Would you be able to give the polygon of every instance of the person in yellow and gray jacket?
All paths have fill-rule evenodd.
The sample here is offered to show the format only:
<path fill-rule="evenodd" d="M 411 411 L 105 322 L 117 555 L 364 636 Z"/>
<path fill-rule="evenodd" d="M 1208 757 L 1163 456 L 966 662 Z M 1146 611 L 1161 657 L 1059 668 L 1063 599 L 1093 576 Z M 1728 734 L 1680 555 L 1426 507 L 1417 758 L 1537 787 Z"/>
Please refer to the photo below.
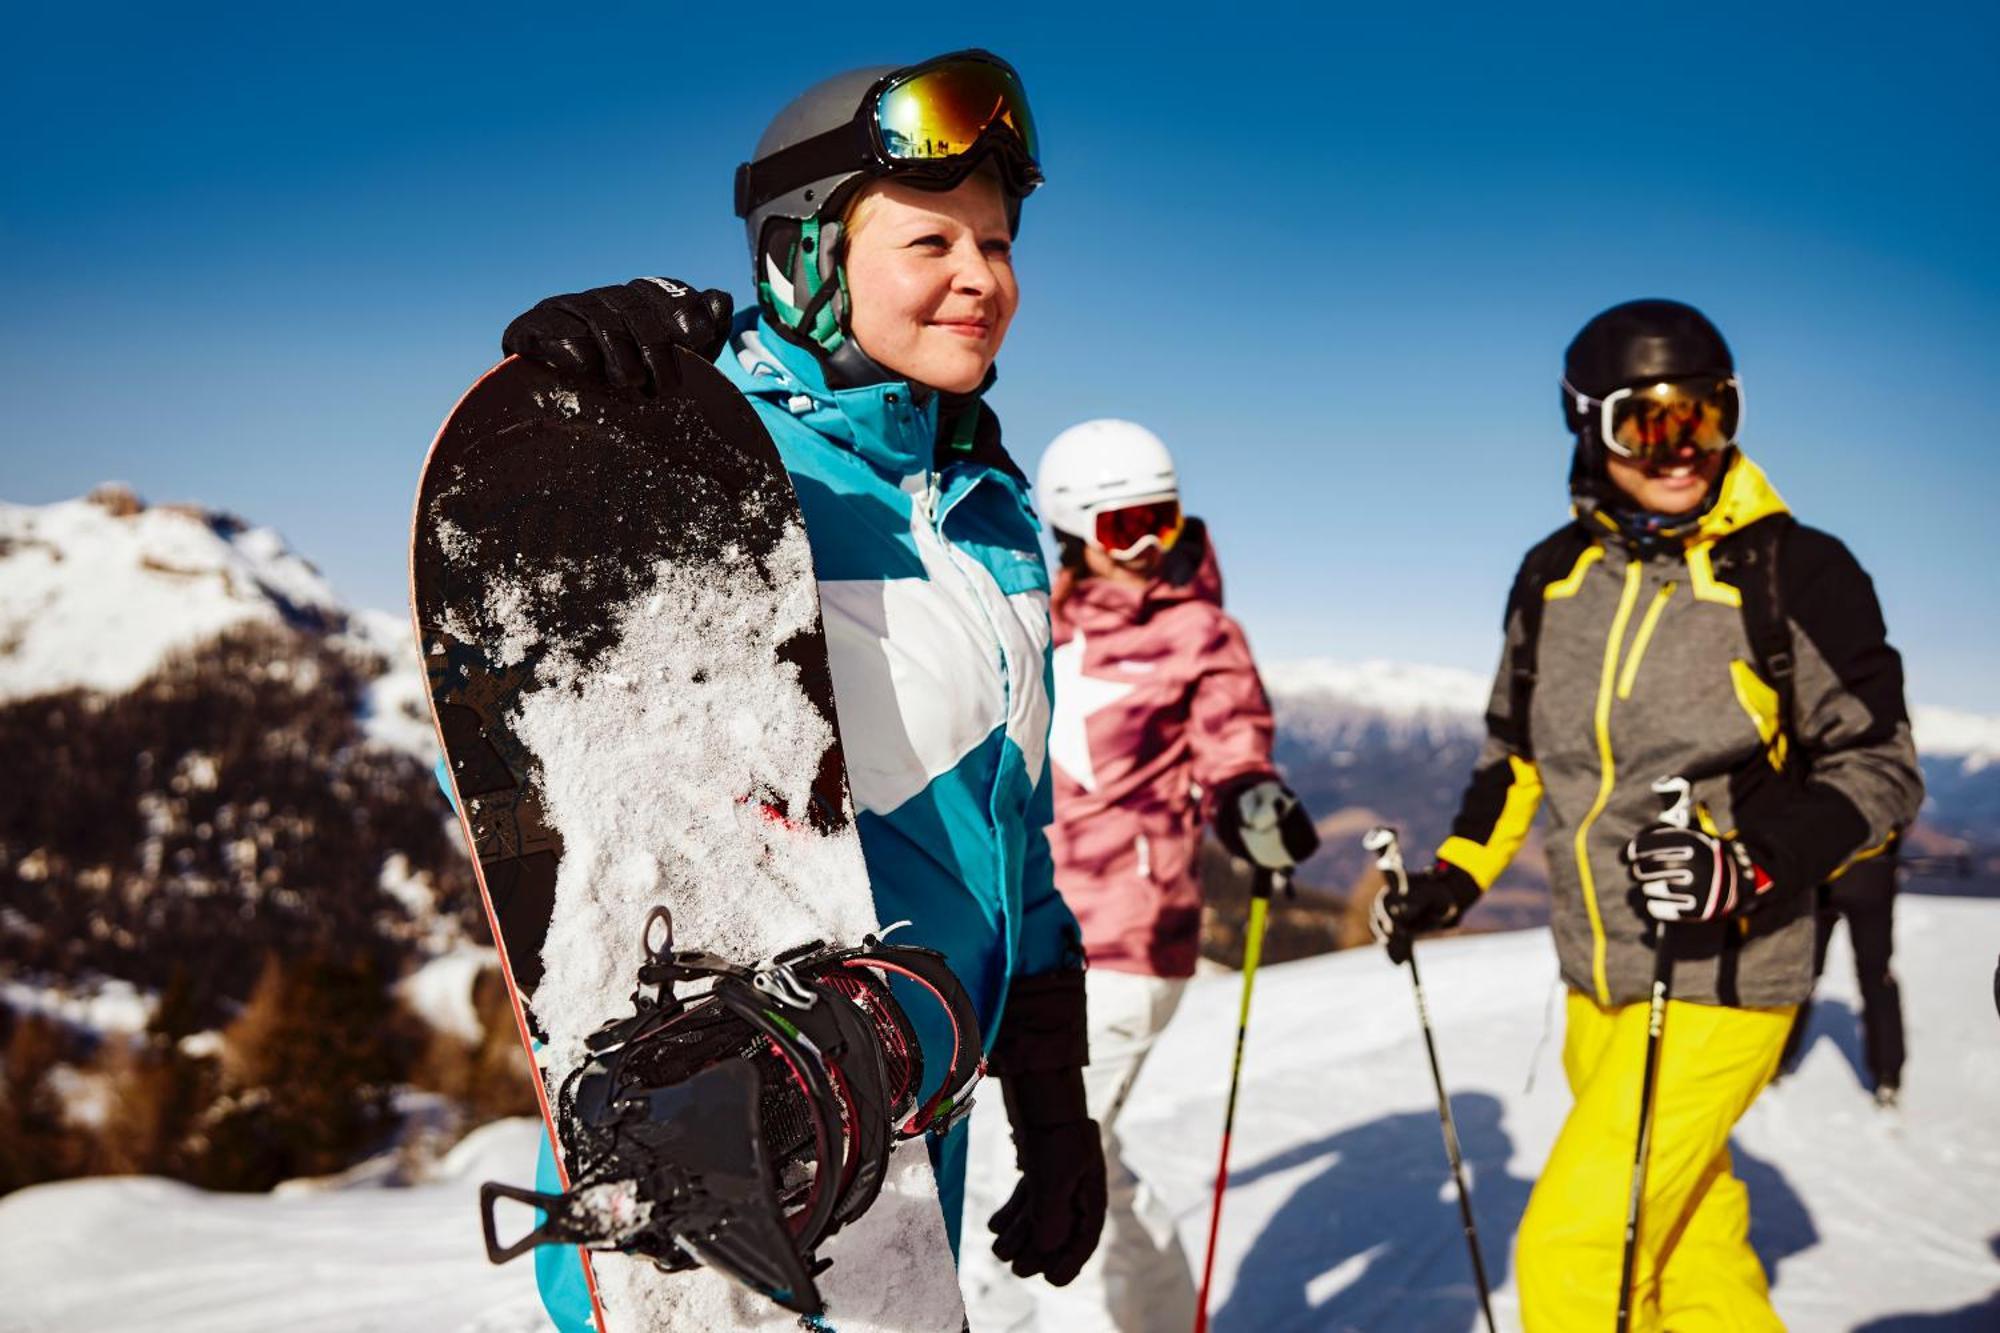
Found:
<path fill-rule="evenodd" d="M 1538 810 L 1546 810 L 1553 930 L 1568 995 L 1564 1065 L 1575 1100 L 1518 1230 L 1516 1262 L 1524 1326 L 1532 1330 L 1613 1329 L 1623 1290 L 1621 1260 L 1641 1098 L 1656 931 L 1665 930 L 1672 968 L 1631 1297 L 1635 1330 L 1781 1329 L 1748 1238 L 1748 1197 L 1726 1149 L 1731 1128 L 1774 1074 L 1794 1011 L 1812 989 L 1815 887 L 1886 845 L 1916 814 L 1923 794 L 1895 654 L 1868 576 L 1839 540 L 1794 522 L 1769 480 L 1735 444 L 1742 397 L 1728 344 L 1698 310 L 1654 299 L 1619 305 L 1591 319 L 1568 348 L 1561 395 L 1576 447 L 1572 469 L 1573 521 L 1529 552 L 1512 587 L 1485 748 L 1436 865 L 1377 906 L 1395 935 L 1449 927 L 1508 864 Z M 1688 778 L 1695 804 L 1690 828 L 1666 822 L 1655 781 Z"/>

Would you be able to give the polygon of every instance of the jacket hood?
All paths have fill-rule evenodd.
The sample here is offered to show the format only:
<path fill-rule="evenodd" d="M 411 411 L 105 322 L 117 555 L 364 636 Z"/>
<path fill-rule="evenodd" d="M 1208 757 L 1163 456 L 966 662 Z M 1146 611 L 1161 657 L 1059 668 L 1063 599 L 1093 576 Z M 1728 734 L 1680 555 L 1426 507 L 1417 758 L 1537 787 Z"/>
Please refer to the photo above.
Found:
<path fill-rule="evenodd" d="M 1188 603 L 1208 603 L 1220 609 L 1223 603 L 1223 586 L 1216 554 L 1205 524 L 1200 518 L 1188 517 L 1181 539 L 1163 562 L 1159 575 L 1144 585 L 1124 584 L 1101 578 L 1074 580 L 1062 601 L 1062 619 L 1086 629 L 1141 622 L 1165 608 Z"/>
<path fill-rule="evenodd" d="M 1723 477 L 1716 501 L 1702 518 L 1693 541 L 1718 539 L 1764 518 L 1789 512 L 1788 507 L 1762 470 L 1739 449 Z"/>
<path fill-rule="evenodd" d="M 718 360 L 718 367 L 746 396 L 765 399 L 781 407 L 824 438 L 845 446 L 894 478 L 924 471 L 930 466 L 936 445 L 940 395 L 927 391 L 919 395 L 906 380 L 892 380 L 846 389 L 829 388 L 822 368 L 810 352 L 765 329 L 761 311 L 742 312 L 733 323 L 731 340 Z"/>

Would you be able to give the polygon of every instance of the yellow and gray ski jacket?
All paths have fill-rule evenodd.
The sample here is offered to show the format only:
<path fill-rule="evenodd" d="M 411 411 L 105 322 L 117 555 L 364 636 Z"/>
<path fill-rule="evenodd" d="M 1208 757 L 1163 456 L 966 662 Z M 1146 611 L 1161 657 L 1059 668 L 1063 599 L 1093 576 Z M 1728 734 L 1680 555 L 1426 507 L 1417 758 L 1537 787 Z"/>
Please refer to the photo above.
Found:
<path fill-rule="evenodd" d="M 1775 902 L 1747 918 L 1675 928 L 1674 998 L 1752 1008 L 1804 1001 L 1813 981 L 1812 888 L 1881 848 L 1916 816 L 1923 792 L 1903 696 L 1902 674 L 1868 576 L 1839 540 L 1795 523 L 1760 469 L 1739 452 L 1726 469 L 1715 504 L 1682 542 L 1648 552 L 1636 551 L 1596 515 L 1581 516 L 1528 553 L 1509 598 L 1503 653 L 1487 716 L 1488 739 L 1452 830 L 1437 854 L 1488 888 L 1517 851 L 1539 809 L 1546 809 L 1552 924 L 1564 978 L 1605 1006 L 1643 1000 L 1652 982 L 1650 923 L 1635 903 L 1621 850 L 1662 812 L 1653 781 L 1670 775 L 1690 778 L 1703 826 L 1741 841 L 1777 883 Z M 1779 651 L 1756 642 L 1759 613 L 1774 627 Z"/>

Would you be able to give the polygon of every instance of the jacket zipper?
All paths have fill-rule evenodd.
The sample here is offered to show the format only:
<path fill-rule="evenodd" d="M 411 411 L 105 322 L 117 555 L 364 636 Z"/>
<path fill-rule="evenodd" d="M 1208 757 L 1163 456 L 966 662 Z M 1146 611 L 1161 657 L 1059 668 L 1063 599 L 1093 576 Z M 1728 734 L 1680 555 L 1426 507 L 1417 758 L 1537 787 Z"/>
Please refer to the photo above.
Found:
<path fill-rule="evenodd" d="M 1677 582 L 1667 581 L 1658 592 L 1642 621 L 1620 676 L 1617 691 L 1617 698 L 1624 701 L 1630 698 L 1638 670 L 1656 626 L 1666 605 L 1676 590 Z"/>

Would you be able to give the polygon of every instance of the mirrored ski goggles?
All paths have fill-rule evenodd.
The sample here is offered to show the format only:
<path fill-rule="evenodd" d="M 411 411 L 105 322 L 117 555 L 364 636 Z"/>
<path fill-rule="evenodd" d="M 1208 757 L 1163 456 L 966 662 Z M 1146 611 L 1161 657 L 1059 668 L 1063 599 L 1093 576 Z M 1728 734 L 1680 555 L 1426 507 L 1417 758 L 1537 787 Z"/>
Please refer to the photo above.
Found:
<path fill-rule="evenodd" d="M 777 198 L 838 172 L 870 168 L 944 189 L 955 184 L 990 156 L 996 161 L 1014 194 L 1025 195 L 1041 183 L 1038 134 L 1018 73 L 1005 60 L 979 49 L 949 54 L 888 75 L 871 87 L 851 123 L 809 138 L 737 169 L 736 212 L 743 218 Z"/>
<path fill-rule="evenodd" d="M 1169 498 L 1099 512 L 1094 519 L 1094 532 L 1098 545 L 1114 558 L 1122 560 L 1134 558 L 1150 546 L 1163 552 L 1172 549 L 1184 529 L 1185 521 L 1178 498 Z"/>
<path fill-rule="evenodd" d="M 941 58 L 888 78 L 872 99 L 876 146 L 888 162 L 907 164 L 961 157 L 972 153 L 988 133 L 1010 133 L 1029 160 L 1038 160 L 1039 147 L 1033 119 L 1017 73 L 1001 59 L 982 53 L 967 52 Z"/>
<path fill-rule="evenodd" d="M 1692 449 L 1701 453 L 1719 453 L 1735 444 L 1742 419 L 1741 384 L 1733 377 L 1706 376 L 1664 379 L 1617 390 L 1597 400 L 1566 385 L 1580 414 L 1588 413 L 1595 403 L 1601 439 L 1612 452 L 1635 461 L 1646 462 L 1669 459 Z"/>

